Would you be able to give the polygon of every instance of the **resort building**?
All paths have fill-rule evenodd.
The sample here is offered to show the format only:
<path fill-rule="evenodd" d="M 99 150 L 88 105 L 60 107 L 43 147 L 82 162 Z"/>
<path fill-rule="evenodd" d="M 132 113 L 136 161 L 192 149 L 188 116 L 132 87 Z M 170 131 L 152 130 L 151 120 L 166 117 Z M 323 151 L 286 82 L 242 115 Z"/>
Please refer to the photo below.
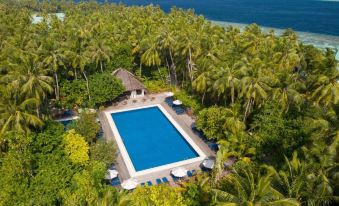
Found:
<path fill-rule="evenodd" d="M 130 95 L 130 98 L 134 98 L 143 97 L 145 94 L 146 90 L 142 83 L 130 72 L 124 69 L 120 68 L 113 71 L 112 75 L 121 80 L 125 88 L 125 93 L 126 91 L 127 95 Z"/>

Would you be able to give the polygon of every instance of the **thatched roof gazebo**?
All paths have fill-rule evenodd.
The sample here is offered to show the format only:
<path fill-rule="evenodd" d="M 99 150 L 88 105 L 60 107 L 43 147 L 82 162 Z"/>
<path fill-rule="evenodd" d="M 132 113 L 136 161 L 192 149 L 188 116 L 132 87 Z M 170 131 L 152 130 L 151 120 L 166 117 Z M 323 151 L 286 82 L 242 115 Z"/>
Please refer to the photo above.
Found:
<path fill-rule="evenodd" d="M 131 98 L 143 97 L 146 91 L 146 90 L 143 84 L 130 72 L 124 69 L 120 68 L 115 70 L 112 72 L 112 75 L 121 80 L 125 88 L 125 91 L 129 93 Z"/>

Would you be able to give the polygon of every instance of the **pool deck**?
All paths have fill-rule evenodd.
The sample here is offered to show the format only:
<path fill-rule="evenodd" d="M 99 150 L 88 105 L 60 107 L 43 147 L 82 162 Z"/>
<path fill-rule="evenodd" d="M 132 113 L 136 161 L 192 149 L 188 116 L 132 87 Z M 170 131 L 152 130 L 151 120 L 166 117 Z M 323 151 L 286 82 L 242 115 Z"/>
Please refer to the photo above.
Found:
<path fill-rule="evenodd" d="M 212 151 L 205 142 L 194 133 L 191 129 L 191 124 L 195 122 L 191 117 L 186 114 L 177 115 L 172 108 L 165 103 L 164 100 L 166 97 L 165 93 L 161 93 L 157 94 L 153 94 L 143 97 L 135 99 L 130 99 L 120 102 L 113 106 L 111 106 L 100 112 L 99 117 L 104 133 L 104 135 L 107 140 L 111 140 L 116 141 L 113 135 L 113 132 L 109 124 L 109 122 L 105 114 L 106 111 L 126 109 L 131 109 L 150 105 L 159 104 L 164 108 L 189 136 L 194 143 L 198 146 L 207 157 L 215 157 L 215 152 Z M 148 181 L 152 181 L 153 185 L 156 184 L 155 179 L 160 178 L 166 177 L 171 183 L 172 179 L 170 176 L 171 169 L 164 169 L 166 170 L 159 171 L 149 174 L 142 176 L 134 177 L 139 183 Z M 124 161 L 120 152 L 118 150 L 116 158 L 116 166 L 119 173 L 119 178 L 123 181 L 130 178 L 130 176 Z M 199 170 L 201 161 L 189 164 L 182 166 L 189 170 Z"/>

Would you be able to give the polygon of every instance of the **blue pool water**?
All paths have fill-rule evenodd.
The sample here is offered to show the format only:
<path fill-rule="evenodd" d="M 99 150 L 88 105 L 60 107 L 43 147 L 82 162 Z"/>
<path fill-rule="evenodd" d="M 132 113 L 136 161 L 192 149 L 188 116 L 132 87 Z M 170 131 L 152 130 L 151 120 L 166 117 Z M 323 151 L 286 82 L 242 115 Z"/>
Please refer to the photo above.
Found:
<path fill-rule="evenodd" d="M 110 114 L 119 132 L 128 153 L 135 169 L 137 171 L 148 169 L 197 157 L 199 156 L 195 150 L 190 145 L 179 132 L 171 123 L 158 107 L 152 107 L 148 108 Z"/>

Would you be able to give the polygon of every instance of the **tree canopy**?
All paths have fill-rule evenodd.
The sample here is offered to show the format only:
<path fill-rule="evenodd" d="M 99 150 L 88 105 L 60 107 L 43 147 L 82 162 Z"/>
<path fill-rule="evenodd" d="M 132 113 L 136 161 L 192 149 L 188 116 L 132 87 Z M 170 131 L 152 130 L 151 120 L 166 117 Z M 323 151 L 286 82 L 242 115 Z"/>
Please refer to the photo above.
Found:
<path fill-rule="evenodd" d="M 289 29 L 279 36 L 273 30 L 264 31 L 254 24 L 246 26 L 243 30 L 232 26 L 225 28 L 214 24 L 190 10 L 174 8 L 166 14 L 157 6 L 130 7 L 120 4 L 89 2 L 20 0 L 21 1 L 0 0 L 0 205 L 233 205 L 328 205 L 337 203 L 339 187 L 338 181 L 339 105 L 339 72 L 335 52 L 330 49 L 323 50 L 300 42 L 296 33 Z M 112 76 L 110 72 L 121 67 L 127 69 L 134 74 L 149 87 L 149 91 L 164 91 L 170 88 L 175 91 L 175 98 L 182 100 L 184 106 L 195 113 L 197 130 L 209 141 L 215 141 L 218 145 L 215 167 L 211 173 L 199 174 L 175 187 L 164 185 L 152 187 L 138 187 L 134 192 L 126 192 L 107 185 L 103 179 L 107 168 L 114 161 L 116 149 L 113 143 L 97 139 L 99 127 L 94 115 L 83 114 L 72 126 L 73 130 L 65 131 L 61 124 L 51 121 L 51 107 L 55 106 L 65 109 L 84 107 L 100 107 L 114 100 L 125 91 L 121 82 Z M 41 22 L 33 22 L 32 15 L 42 16 Z M 230 159 L 236 161 L 232 166 L 224 167 Z M 63 13 L 66 17 L 58 18 L 54 13 Z"/>

